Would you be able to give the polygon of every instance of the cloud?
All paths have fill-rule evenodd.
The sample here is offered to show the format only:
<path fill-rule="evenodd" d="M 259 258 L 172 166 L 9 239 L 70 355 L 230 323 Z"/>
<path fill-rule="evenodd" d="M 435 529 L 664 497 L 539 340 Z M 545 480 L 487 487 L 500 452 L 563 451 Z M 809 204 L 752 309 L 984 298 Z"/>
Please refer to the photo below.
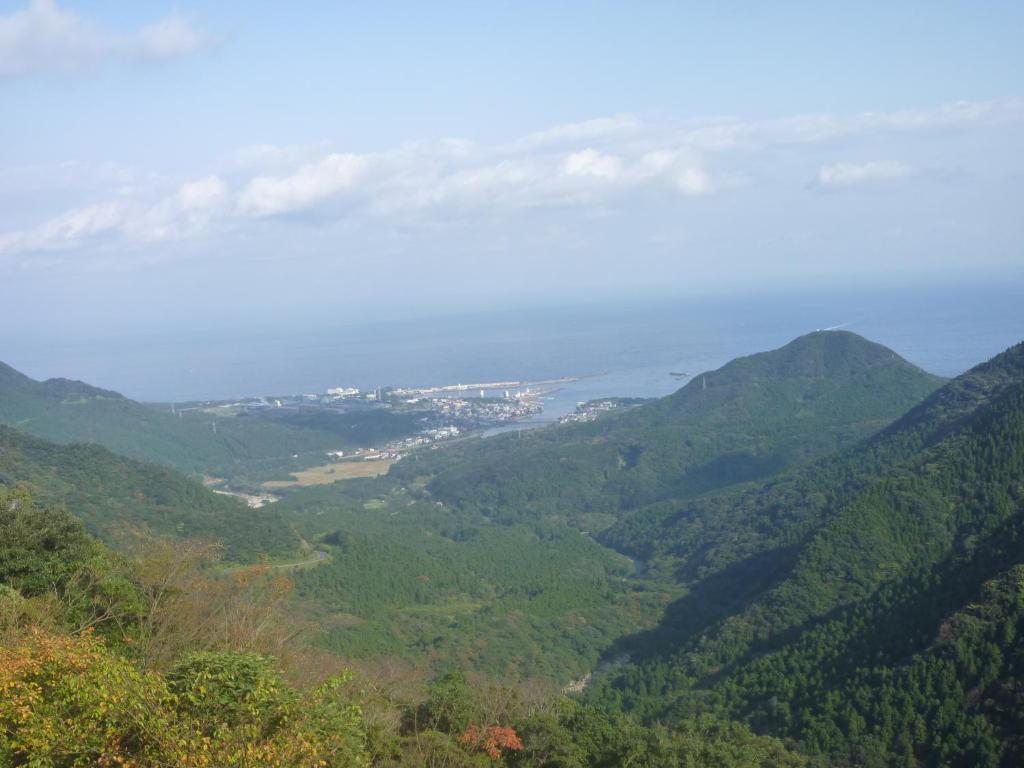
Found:
<path fill-rule="evenodd" d="M 174 14 L 126 35 L 107 30 L 94 21 L 59 7 L 54 0 L 32 0 L 26 8 L 0 18 L 0 78 L 9 79 L 47 72 L 68 73 L 82 72 L 112 59 L 160 60 L 174 58 L 194 53 L 210 43 L 212 38 L 184 17 Z"/>
<path fill-rule="evenodd" d="M 896 161 L 872 161 L 860 164 L 842 162 L 823 166 L 819 170 L 817 180 L 819 185 L 823 187 L 845 187 L 867 183 L 892 181 L 904 178 L 910 175 L 912 170 L 907 164 Z"/>
<path fill-rule="evenodd" d="M 240 194 L 238 209 L 241 213 L 260 217 L 287 213 L 308 208 L 346 189 L 353 187 L 371 163 L 370 158 L 349 153 L 328 155 L 318 162 L 306 164 L 290 175 L 277 177 L 263 176 L 253 179 Z"/>
<path fill-rule="evenodd" d="M 708 193 L 714 190 L 715 186 L 714 182 L 708 174 L 700 168 L 692 167 L 688 167 L 681 170 L 675 175 L 674 180 L 675 185 L 681 192 L 691 195 L 699 195 Z"/>
<path fill-rule="evenodd" d="M 726 117 L 703 119 L 679 132 L 679 141 L 693 147 L 709 151 L 721 151 L 756 148 L 773 145 L 792 145 L 811 144 L 848 137 L 886 133 L 900 133 L 945 128 L 969 127 L 981 124 L 1024 121 L 1024 101 L 1009 100 L 973 102 L 958 101 L 923 110 L 901 110 L 890 112 L 866 112 L 850 115 L 826 114 L 808 114 L 758 121 L 747 121 Z"/>
<path fill-rule="evenodd" d="M 174 14 L 140 29 L 134 37 L 134 50 L 139 57 L 151 59 L 166 59 L 184 56 L 198 51 L 209 43 L 208 36 L 180 15 Z"/>
<path fill-rule="evenodd" d="M 227 184 L 219 177 L 211 175 L 198 180 L 182 184 L 176 192 L 124 223 L 123 233 L 139 241 L 150 242 L 203 235 L 215 221 L 223 220 L 229 212 L 231 201 Z"/>
<path fill-rule="evenodd" d="M 228 189 L 225 183 L 217 176 L 209 176 L 197 181 L 184 184 L 179 190 L 176 197 L 179 210 L 185 213 L 204 212 L 213 210 L 220 207 L 228 198 Z"/>
<path fill-rule="evenodd" d="M 0 254 L 9 254 L 71 250 L 121 239 L 142 243 L 147 243 L 198 236 L 207 232 L 212 224 L 226 219 L 231 201 L 227 185 L 219 177 L 210 176 L 182 185 L 172 193 L 149 205 L 139 200 L 121 199 L 74 208 L 53 217 L 30 229 L 0 235 Z"/>
<path fill-rule="evenodd" d="M 645 125 L 636 115 L 619 115 L 611 117 L 598 118 L 572 123 L 561 124 L 546 130 L 533 133 L 522 138 L 516 144 L 521 147 L 533 147 L 584 142 L 591 142 L 626 137 L 640 133 Z"/>
<path fill-rule="evenodd" d="M 716 188 L 693 154 L 672 150 L 664 163 L 651 163 L 649 153 L 614 154 L 587 147 L 574 151 L 539 147 L 535 144 L 520 142 L 501 147 L 482 147 L 470 142 L 449 139 L 438 142 L 415 142 L 387 151 L 363 154 L 333 153 L 303 164 L 290 173 L 256 176 L 240 190 L 236 211 L 239 216 L 259 218 L 307 213 L 319 216 L 335 211 L 344 216 L 414 214 L 430 212 L 443 216 L 481 210 L 510 210 L 586 203 L 662 179 L 671 187 L 689 194 L 706 194 Z M 264 149 L 260 154 L 274 154 Z"/>
<path fill-rule="evenodd" d="M 222 169 L 198 178 L 171 181 L 166 175 L 132 170 L 127 183 L 97 182 L 94 199 L 75 189 L 83 204 L 53 214 L 37 225 L 0 234 L 0 257 L 89 247 L 119 240 L 141 243 L 208 237 L 253 227 L 255 221 L 280 220 L 280 228 L 301 227 L 303 221 L 360 223 L 369 227 L 436 227 L 459 221 L 496 221 L 533 210 L 575 207 L 590 217 L 642 202 L 679 202 L 696 197 L 729 194 L 734 188 L 767 183 L 806 187 L 806 162 L 787 165 L 778 158 L 807 157 L 819 168 L 813 185 L 832 189 L 890 182 L 916 174 L 908 163 L 891 160 L 821 163 L 823 154 L 834 151 L 836 137 L 862 136 L 875 143 L 878 132 L 913 133 L 1011 120 L 1024 121 L 1024 114 L 1017 103 L 959 103 L 926 110 L 851 115 L 804 115 L 756 122 L 717 117 L 674 124 L 650 124 L 634 117 L 617 117 L 559 126 L 508 143 L 488 145 L 462 139 L 415 141 L 379 151 L 362 153 L 331 151 L 321 145 L 305 147 L 261 145 L 242 149 L 227 158 Z"/>
<path fill-rule="evenodd" d="M 225 159 L 227 168 L 234 172 L 258 174 L 266 174 L 286 172 L 298 166 L 314 161 L 330 151 L 329 145 L 325 143 L 310 145 L 292 145 L 282 146 L 271 144 L 255 144 L 242 147 L 231 152 Z"/>
<path fill-rule="evenodd" d="M 98 235 L 111 232 L 122 226 L 126 219 L 125 205 L 118 202 L 106 202 L 69 210 L 46 221 L 33 229 L 21 232 L 8 233 L 0 237 L 0 252 L 28 252 L 48 250 L 58 250 L 79 245 Z"/>
<path fill-rule="evenodd" d="M 614 181 L 622 176 L 625 167 L 620 157 L 604 154 L 589 148 L 578 152 L 573 153 L 567 156 L 563 165 L 564 172 L 571 176 L 587 176 Z"/>

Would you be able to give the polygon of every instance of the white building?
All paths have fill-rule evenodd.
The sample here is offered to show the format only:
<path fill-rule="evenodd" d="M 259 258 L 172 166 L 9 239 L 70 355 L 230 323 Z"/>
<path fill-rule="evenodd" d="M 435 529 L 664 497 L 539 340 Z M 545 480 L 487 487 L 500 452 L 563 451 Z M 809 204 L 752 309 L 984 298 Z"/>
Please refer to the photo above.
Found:
<path fill-rule="evenodd" d="M 354 397 L 359 395 L 361 391 L 357 388 L 351 387 L 338 387 L 334 388 L 331 388 L 326 391 L 326 394 L 332 397 Z"/>

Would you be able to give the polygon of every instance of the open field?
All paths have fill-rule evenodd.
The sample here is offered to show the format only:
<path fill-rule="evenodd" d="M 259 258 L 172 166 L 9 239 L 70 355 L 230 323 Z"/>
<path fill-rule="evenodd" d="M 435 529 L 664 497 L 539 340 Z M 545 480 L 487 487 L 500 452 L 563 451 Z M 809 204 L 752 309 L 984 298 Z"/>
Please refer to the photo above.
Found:
<path fill-rule="evenodd" d="M 366 477 L 374 477 L 386 473 L 394 461 L 390 459 L 369 460 L 356 460 L 336 462 L 314 467 L 293 473 L 295 480 L 279 481 L 268 481 L 263 483 L 262 487 L 272 490 L 316 485 L 329 484 L 342 480 Z"/>
<path fill-rule="evenodd" d="M 295 571 L 312 567 L 319 565 L 327 561 L 330 557 L 328 553 L 322 550 L 318 550 L 313 552 L 309 558 L 300 561 L 280 562 L 271 562 L 264 564 L 265 567 L 273 570 L 280 569 Z M 246 564 L 223 569 L 223 573 L 234 573 L 252 568 L 252 564 Z"/>

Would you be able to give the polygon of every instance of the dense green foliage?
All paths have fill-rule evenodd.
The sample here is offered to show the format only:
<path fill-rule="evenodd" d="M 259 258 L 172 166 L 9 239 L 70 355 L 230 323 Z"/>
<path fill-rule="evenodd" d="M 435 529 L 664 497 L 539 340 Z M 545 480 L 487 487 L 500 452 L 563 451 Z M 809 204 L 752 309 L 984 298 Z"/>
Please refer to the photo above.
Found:
<path fill-rule="evenodd" d="M 409 695 L 364 676 L 355 682 L 350 674 L 330 674 L 321 682 L 299 687 L 287 681 L 269 656 L 215 647 L 183 653 L 164 671 L 153 668 L 142 651 L 150 624 L 184 584 L 196 589 L 205 577 L 200 574 L 151 582 L 145 573 L 165 570 L 166 563 L 129 562 L 109 552 L 61 508 L 37 507 L 24 491 L 0 491 L 0 674 L 0 766 L 36 765 L 215 766 L 471 766 L 644 766 L 800 766 L 806 762 L 776 739 L 754 735 L 747 727 L 706 716 L 651 730 L 623 716 L 611 716 L 549 693 L 517 689 L 492 680 L 448 674 Z M 171 629 L 202 648 L 217 639 L 184 621 Z M 82 580 L 81 573 L 102 563 L 104 593 L 96 592 L 100 582 Z M 131 610 L 111 611 L 128 596 Z M 263 612 L 257 625 L 281 620 Z M 233 615 L 231 604 L 207 606 Z M 318 657 L 306 656 L 299 666 L 306 670 Z"/>
<path fill-rule="evenodd" d="M 528 720 L 521 728 L 524 746 L 521 758 L 511 761 L 512 765 L 538 765 L 571 768 L 616 768 L 620 766 L 703 768 L 710 766 L 759 766 L 777 768 L 804 766 L 807 759 L 786 749 L 781 740 L 753 734 L 746 726 L 705 715 L 682 721 L 672 728 L 660 727 L 646 728 L 625 717 L 606 715 L 591 707 L 572 706 L 555 718 L 549 715 Z"/>
<path fill-rule="evenodd" d="M 710 709 L 795 738 L 829 760 L 894 766 L 920 760 L 927 764 L 1012 765 L 1020 761 L 1019 726 L 1013 713 L 1021 698 L 1020 569 L 1024 555 L 1024 346 L 1018 346 L 951 383 L 875 438 L 856 449 L 805 468 L 762 487 L 699 499 L 622 526 L 614 537 L 654 557 L 671 557 L 690 592 L 670 608 L 659 629 L 626 643 L 641 657 L 593 694 L 607 707 L 631 709 L 651 719 Z"/>
<path fill-rule="evenodd" d="M 88 765 L 159 766 L 332 766 L 350 768 L 368 765 L 360 710 L 342 690 L 344 679 L 331 681 L 303 695 L 287 685 L 270 669 L 268 660 L 231 653 L 216 654 L 217 669 L 211 674 L 211 662 L 200 666 L 187 659 L 170 680 L 155 672 L 141 670 L 88 633 L 78 636 L 51 635 L 34 628 L 13 647 L 0 648 L 0 766 L 44 765 L 59 768 Z M 228 682 L 233 708 L 225 712 L 195 705 L 197 699 L 222 692 Z M 234 675 L 256 665 L 260 667 L 258 675 Z"/>
<path fill-rule="evenodd" d="M 296 491 L 278 504 L 252 542 L 277 535 L 306 539 L 327 554 L 288 574 L 297 588 L 292 607 L 318 619 L 317 646 L 373 666 L 394 656 L 429 670 L 435 681 L 392 688 L 371 679 L 302 690 L 285 681 L 263 648 L 292 651 L 285 621 L 268 638 L 256 601 L 286 599 L 283 576 L 204 577 L 180 582 L 200 597 L 157 606 L 168 558 L 148 567 L 110 554 L 62 509 L 37 509 L 23 492 L 0 491 L 0 628 L 49 616 L 50 630 L 77 631 L 94 623 L 108 636 L 104 649 L 37 639 L 24 647 L 87 656 L 100 672 L 79 685 L 90 703 L 98 681 L 113 673 L 167 719 L 169 734 L 197 734 L 228 745 L 247 739 L 276 755 L 291 737 L 285 725 L 302 712 L 303 737 L 318 745 L 336 730 L 348 760 L 383 765 L 653 766 L 682 765 L 1014 766 L 1024 758 L 1024 344 L 945 384 L 852 334 L 821 332 L 701 376 L 674 395 L 590 423 L 458 444 L 412 455 L 385 476 Z M 78 507 L 93 531 L 107 518 L 173 533 L 168 523 L 196 485 L 88 446 L 55 446 L 5 430 L 0 477 Z M 70 717 L 82 739 L 95 732 L 61 709 L 60 688 L 27 733 L 45 741 L 53 717 Z M 589 671 L 595 674 L 578 702 L 535 688 L 537 675 L 558 686 Z M 28 696 L 37 657 L 15 653 L 15 691 Z M 216 628 L 174 635 L 191 615 Z M 166 496 L 137 489 L 164 481 Z M 219 518 L 200 503 L 196 521 Z M 310 651 L 292 670 L 323 658 Z M 0 739 L 0 766 L 12 747 Z M 458 671 L 487 672 L 512 684 Z"/>
<path fill-rule="evenodd" d="M 19 486 L 27 488 L 38 501 L 44 504 L 65 503 L 84 522 L 89 531 L 109 542 L 115 542 L 132 531 L 142 530 L 163 535 L 212 539 L 225 543 L 228 558 L 240 562 L 251 562 L 263 555 L 279 556 L 295 554 L 299 549 L 299 539 L 273 507 L 250 509 L 240 500 L 211 492 L 200 484 L 166 468 L 120 457 L 101 447 L 82 444 L 59 445 L 27 435 L 0 424 L 0 486 Z"/>
<path fill-rule="evenodd" d="M 122 628 L 136 620 L 142 613 L 142 599 L 131 578 L 127 565 L 85 532 L 81 522 L 60 508 L 39 508 L 25 491 L 13 491 L 0 487 L 0 591 L 0 622 L 32 614 L 30 599 L 47 603 L 46 613 L 67 628 L 83 629 L 102 623 Z"/>
<path fill-rule="evenodd" d="M 366 766 L 366 736 L 361 713 L 345 676 L 333 676 L 302 692 L 284 680 L 269 657 L 231 650 L 198 650 L 181 657 L 165 675 L 148 667 L 145 650 L 154 622 L 159 623 L 182 584 L 199 585 L 195 577 L 176 582 L 161 562 L 154 583 L 146 576 L 147 564 L 116 555 L 86 533 L 80 523 L 60 507 L 38 507 L 28 493 L 0 488 L 0 766 L 41 765 L 63 768 L 77 765 L 308 766 Z M 183 624 L 170 629 L 199 649 L 216 638 L 178 614 Z M 233 606 L 226 602 L 213 609 L 233 613 Z M 272 617 L 263 610 L 259 622 L 265 625 Z"/>
<path fill-rule="evenodd" d="M 63 378 L 37 382 L 0 362 L 0 421 L 29 433 L 59 443 L 82 442 L 99 444 L 121 455 L 168 465 L 188 474 L 208 474 L 228 478 L 239 484 L 264 479 L 286 477 L 288 472 L 323 462 L 325 451 L 370 445 L 410 434 L 420 426 L 416 416 L 375 409 L 349 413 L 301 412 L 236 413 L 229 410 L 196 408 L 172 413 L 170 407 L 141 404 L 114 392 Z"/>
<path fill-rule="evenodd" d="M 656 626 L 610 645 L 608 660 L 628 652 L 633 662 L 615 664 L 586 695 L 608 711 L 630 710 L 649 722 L 688 722 L 708 710 L 796 740 L 826 763 L 897 765 L 913 759 L 932 764 L 1012 764 L 1017 758 L 1012 704 L 1019 700 L 1016 598 L 992 604 L 959 644 L 935 644 L 942 626 L 959 626 L 979 596 L 1007 582 L 1021 556 L 1022 405 L 1024 352 L 1018 347 L 930 394 L 936 382 L 923 375 L 908 389 L 908 365 L 848 334 L 813 334 L 776 353 L 735 362 L 665 400 L 590 424 L 462 445 L 401 463 L 387 481 L 370 482 L 361 498 L 367 518 L 352 517 L 333 541 L 350 548 L 319 573 L 312 594 L 330 592 L 329 581 L 356 586 L 376 551 L 389 562 L 381 598 L 406 608 L 474 595 L 475 586 L 459 582 L 458 574 L 479 572 L 471 562 L 448 553 L 477 546 L 497 559 L 522 556 L 511 541 L 488 530 L 570 533 L 564 522 L 595 531 L 600 542 L 640 559 L 645 579 L 628 579 L 611 569 L 606 606 L 623 609 L 611 623 L 613 636 L 631 609 L 641 625 L 666 595 L 682 590 Z M 436 653 L 446 637 L 434 623 L 408 624 L 395 645 Z M 456 637 L 494 643 L 481 629 L 449 611 Z M 528 647 L 517 637 L 516 648 L 534 647 L 565 665 L 572 656 L 560 640 Z M 527 558 L 523 570 L 509 569 L 510 593 L 532 572 L 542 575 L 552 570 Z M 485 576 L 475 594 L 489 594 L 490 626 L 505 626 Z M 373 615 L 366 606 L 342 600 L 358 628 Z M 424 544 L 444 530 L 451 541 L 438 549 Z M 545 593 L 567 594 L 549 585 L 530 598 L 543 606 Z M 492 660 L 482 653 L 458 656 L 461 664 Z M 925 400 L 888 427 L 886 422 L 920 398 Z M 422 501 L 443 502 L 444 521 Z M 324 497 L 316 514 L 331 515 L 332 501 Z M 801 387 L 813 387 L 818 397 L 792 396 Z M 889 418 L 865 418 L 873 407 Z M 416 522 L 402 532 L 404 513 Z M 756 475 L 791 468 L 764 480 Z"/>
<path fill-rule="evenodd" d="M 494 764 L 499 754 L 507 765 L 535 768 L 616 768 L 623 765 L 641 768 L 663 768 L 668 765 L 689 768 L 748 766 L 785 768 L 806 765 L 805 758 L 786 749 L 779 739 L 754 735 L 747 727 L 707 715 L 677 723 L 670 727 L 647 728 L 622 715 L 609 716 L 599 710 L 562 699 L 542 708 L 514 697 L 494 700 L 495 689 L 475 690 L 461 674 L 449 674 L 431 684 L 427 699 L 404 713 L 404 731 L 414 733 L 413 745 L 429 736 L 461 736 L 458 741 L 471 752 L 482 751 L 477 739 L 466 738 L 484 730 L 484 723 L 497 723 L 489 728 L 506 731 L 515 745 L 513 749 L 493 750 L 490 761 L 469 762 L 464 757 L 439 764 L 461 766 Z"/>
<path fill-rule="evenodd" d="M 575 530 L 558 525 L 506 526 L 436 504 L 386 481 L 366 481 L 299 491 L 276 505 L 311 539 L 331 555 L 321 564 L 294 574 L 299 595 L 316 604 L 327 628 L 323 641 L 325 646 L 348 656 L 378 656 L 382 654 L 434 659 L 439 667 L 461 666 L 519 677 L 545 675 L 562 681 L 584 674 L 611 642 L 657 609 L 658 595 L 637 592 L 627 578 L 634 570 L 630 562 Z"/>
<path fill-rule="evenodd" d="M 932 392 L 942 381 L 899 358 L 892 351 L 846 332 L 817 332 L 800 338 L 778 350 L 738 359 L 718 370 L 697 376 L 674 395 L 587 423 L 468 442 L 419 462 L 405 462 L 392 472 L 410 482 L 419 474 L 429 475 L 429 490 L 437 499 L 505 521 L 543 517 L 565 520 L 593 533 L 625 513 L 660 501 L 690 498 L 719 488 L 764 477 L 847 446 L 887 425 Z"/>
<path fill-rule="evenodd" d="M 655 562 L 637 579 L 637 565 L 595 543 L 591 534 L 636 509 L 649 510 L 646 500 L 672 495 L 656 504 L 673 506 L 694 493 L 696 476 L 722 486 L 738 479 L 725 466 L 785 466 L 879 428 L 933 389 L 937 381 L 882 348 L 846 333 L 826 333 L 807 336 L 778 351 L 737 361 L 688 386 L 674 396 L 587 424 L 464 443 L 413 455 L 393 468 L 389 477 L 296 492 L 279 505 L 308 540 L 322 542 L 332 555 L 324 564 L 296 575 L 300 595 L 321 607 L 327 626 L 324 645 L 346 655 L 406 654 L 433 659 L 436 666 L 457 665 L 516 675 L 547 674 L 564 683 L 582 676 L 618 636 L 651 624 L 680 589 L 669 568 Z"/>

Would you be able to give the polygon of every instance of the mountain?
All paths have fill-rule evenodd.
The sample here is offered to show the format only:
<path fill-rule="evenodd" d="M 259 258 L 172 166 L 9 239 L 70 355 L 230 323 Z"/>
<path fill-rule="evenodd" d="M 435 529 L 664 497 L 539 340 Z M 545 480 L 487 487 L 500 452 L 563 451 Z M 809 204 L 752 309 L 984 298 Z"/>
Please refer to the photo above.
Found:
<path fill-rule="evenodd" d="M 708 709 L 749 722 L 759 730 L 791 738 L 829 764 L 886 765 L 1019 765 L 1024 758 L 1024 579 L 1024 343 L 953 380 L 874 437 L 853 448 L 796 469 L 759 486 L 713 494 L 675 505 L 640 510 L 604 533 L 604 542 L 657 561 L 671 562 L 687 593 L 668 609 L 659 627 L 618 644 L 635 659 L 590 694 L 612 709 L 626 708 L 654 720 Z"/>
<path fill-rule="evenodd" d="M 212 474 L 240 481 L 284 476 L 303 465 L 293 460 L 294 455 L 312 454 L 312 463 L 322 463 L 324 451 L 379 442 L 405 435 L 419 427 L 413 415 L 378 410 L 347 414 L 324 413 L 312 419 L 303 415 L 239 413 L 198 409 L 172 413 L 170 408 L 139 403 L 117 393 L 67 379 L 34 380 L 0 362 L 0 421 L 26 432 L 58 443 L 83 442 L 98 444 L 124 456 L 168 465 L 188 474 Z"/>
<path fill-rule="evenodd" d="M 676 394 L 587 423 L 453 445 L 409 456 L 384 477 L 301 490 L 260 513 L 209 506 L 224 501 L 169 470 L 122 459 L 95 445 L 55 445 L 0 426 L 0 482 L 27 485 L 38 498 L 72 503 L 91 529 L 114 539 L 120 526 L 143 522 L 161 532 L 232 536 L 244 552 L 290 528 L 329 551 L 321 563 L 293 573 L 299 604 L 323 621 L 319 645 L 348 658 L 387 658 L 401 688 L 410 686 L 401 663 L 420 663 L 436 672 L 466 667 L 516 681 L 538 674 L 558 686 L 583 673 L 581 701 L 569 702 L 531 686 L 508 692 L 456 673 L 442 675 L 397 711 L 380 704 L 397 700 L 377 681 L 350 689 L 378 691 L 365 744 L 383 764 L 634 765 L 1017 766 L 1024 758 L 1024 343 L 946 383 L 852 333 L 820 332 L 699 376 Z M 39 535 L 27 498 L 0 492 L 0 525 L 35 547 L 29 558 L 19 539 L 0 551 L 0 623 L 49 606 L 52 575 L 64 576 L 68 592 L 82 588 L 77 569 L 63 567 L 68 557 L 94 558 L 94 546 L 60 510 L 47 510 Z M 20 699 L 5 711 L 17 735 L 38 691 L 31 655 L 62 647 L 36 631 L 32 645 L 19 640 L 15 680 Z M 6 387 L 72 407 L 76 401 L 110 403 L 120 396 L 73 382 L 25 382 L 6 372 Z M 256 657 L 206 657 L 237 692 L 239 663 L 269 665 Z M 109 597 L 106 576 L 94 583 L 75 609 Z M 77 724 L 77 710 L 60 721 Z"/>
<path fill-rule="evenodd" d="M 0 749 L 0 765 L 101 765 L 332 766 L 339 768 L 418 766 L 531 766 L 660 768 L 664 766 L 714 765 L 723 768 L 801 768 L 807 761 L 775 738 L 755 735 L 745 726 L 705 716 L 655 729 L 578 704 L 536 683 L 519 689 L 503 681 L 451 672 L 425 685 L 385 665 L 341 671 L 304 643 L 294 611 L 281 609 L 288 579 L 260 568 L 245 569 L 229 579 L 210 569 L 204 548 L 142 550 L 130 558 L 120 557 L 87 534 L 79 521 L 63 508 L 37 506 L 27 491 L 0 489 Z"/>
<path fill-rule="evenodd" d="M 780 350 L 739 360 L 698 379 L 673 396 L 587 423 L 455 443 L 407 456 L 384 477 L 295 491 L 277 505 L 308 541 L 316 541 L 333 555 L 325 564 L 296 575 L 298 595 L 321 606 L 329 620 L 323 644 L 349 657 L 398 654 L 475 667 L 512 678 L 542 673 L 564 684 L 584 676 L 619 637 L 656 621 L 663 606 L 681 594 L 670 558 L 661 558 L 640 580 L 626 555 L 635 552 L 610 540 L 629 521 L 681 505 L 726 486 L 754 487 L 762 474 L 777 473 L 879 431 L 933 391 L 942 382 L 901 359 L 891 351 L 847 333 L 820 333 L 802 337 Z"/>
<path fill-rule="evenodd" d="M 685 499 L 737 483 L 755 481 L 857 442 L 886 426 L 941 385 L 942 380 L 915 367 L 890 350 L 846 331 L 822 331 L 805 335 L 776 350 L 734 360 L 716 371 L 700 374 L 673 395 L 589 423 L 467 442 L 425 461 L 407 462 L 392 471 L 411 481 L 418 475 L 430 477 L 428 489 L 438 499 L 502 519 L 518 519 L 536 515 L 568 519 L 593 532 L 609 525 L 628 511 L 668 499 Z"/>
<path fill-rule="evenodd" d="M 98 446 L 83 444 L 60 445 L 27 435 L 8 426 L 0 425 L 0 486 L 26 488 L 42 505 L 63 504 L 74 511 L 90 532 L 112 543 L 131 529 L 140 529 L 161 535 L 204 538 L 224 542 L 228 559 L 241 562 L 255 561 L 262 555 L 286 555 L 299 551 L 299 538 L 273 508 L 251 509 L 238 499 L 213 493 L 202 485 L 168 468 L 124 458 Z"/>

